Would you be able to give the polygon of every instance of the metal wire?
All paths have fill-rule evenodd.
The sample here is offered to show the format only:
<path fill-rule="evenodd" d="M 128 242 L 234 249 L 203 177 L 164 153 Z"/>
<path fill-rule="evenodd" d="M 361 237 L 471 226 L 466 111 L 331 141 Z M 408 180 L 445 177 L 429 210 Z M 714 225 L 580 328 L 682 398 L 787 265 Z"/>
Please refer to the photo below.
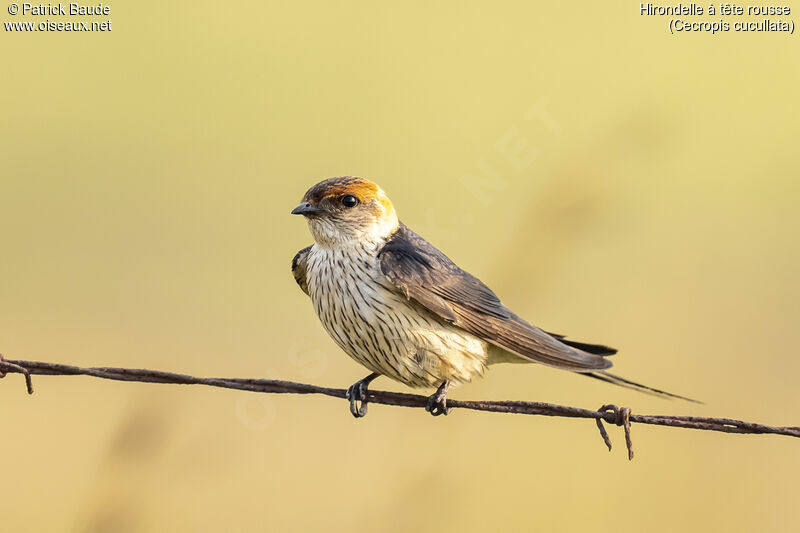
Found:
<path fill-rule="evenodd" d="M 624 426 L 629 459 L 633 458 L 630 424 L 636 423 L 731 433 L 748 434 L 770 434 L 800 437 L 800 427 L 778 427 L 726 418 L 660 415 L 641 415 L 631 413 L 629 408 L 606 405 L 597 410 L 593 410 L 540 402 L 516 401 L 476 401 L 447 399 L 448 407 L 480 411 L 575 418 L 594 419 L 607 446 L 611 451 L 611 442 L 601 422 Z M 19 373 L 25 376 L 28 393 L 33 394 L 31 375 L 52 375 L 67 376 L 82 375 L 109 380 L 184 385 L 202 385 L 262 393 L 293 394 L 317 394 L 339 398 L 346 398 L 346 390 L 280 380 L 240 378 L 201 378 L 183 374 L 155 370 L 108 367 L 94 367 L 84 368 L 71 365 L 33 361 L 3 359 L 0 354 L 0 378 L 7 373 Z M 420 395 L 371 390 L 367 390 L 366 402 L 386 405 L 417 408 L 425 408 L 428 398 Z"/>

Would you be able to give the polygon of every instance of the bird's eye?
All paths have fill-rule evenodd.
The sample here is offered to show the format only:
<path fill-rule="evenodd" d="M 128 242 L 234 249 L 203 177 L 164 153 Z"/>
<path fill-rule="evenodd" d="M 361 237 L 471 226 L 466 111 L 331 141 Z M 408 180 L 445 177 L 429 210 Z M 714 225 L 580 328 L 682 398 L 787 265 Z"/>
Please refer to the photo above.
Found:
<path fill-rule="evenodd" d="M 355 207 L 359 202 L 358 198 L 353 195 L 346 195 L 341 198 L 342 203 L 345 207 L 350 208 Z"/>

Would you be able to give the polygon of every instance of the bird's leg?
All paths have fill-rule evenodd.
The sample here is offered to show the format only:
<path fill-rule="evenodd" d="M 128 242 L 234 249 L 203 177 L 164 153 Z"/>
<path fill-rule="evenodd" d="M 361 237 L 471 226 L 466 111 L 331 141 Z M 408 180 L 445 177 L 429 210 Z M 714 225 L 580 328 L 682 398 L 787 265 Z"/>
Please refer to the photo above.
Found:
<path fill-rule="evenodd" d="M 439 387 L 435 393 L 429 396 L 426 407 L 426 410 L 434 416 L 445 415 L 449 414 L 450 410 L 446 404 L 446 397 L 450 382 L 445 380 Z"/>
<path fill-rule="evenodd" d="M 366 416 L 367 411 L 367 402 L 366 395 L 369 383 L 381 375 L 377 373 L 372 373 L 354 384 L 347 389 L 346 397 L 350 403 L 350 411 L 354 417 L 358 418 Z M 361 401 L 361 405 L 357 404 Z"/>

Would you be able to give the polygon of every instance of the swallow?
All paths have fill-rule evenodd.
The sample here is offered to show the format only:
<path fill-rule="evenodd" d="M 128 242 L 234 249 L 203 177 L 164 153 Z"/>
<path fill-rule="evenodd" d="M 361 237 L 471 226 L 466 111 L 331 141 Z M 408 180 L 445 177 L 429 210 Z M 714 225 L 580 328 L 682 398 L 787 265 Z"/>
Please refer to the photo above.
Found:
<path fill-rule="evenodd" d="M 446 396 L 451 385 L 468 382 L 496 363 L 536 363 L 574 372 L 620 386 L 666 397 L 694 400 L 636 383 L 607 372 L 613 363 L 607 358 L 618 351 L 605 345 L 580 342 L 535 327 L 506 307 L 488 286 L 458 266 L 434 246 L 400 222 L 392 202 L 378 185 L 366 179 L 351 176 L 326 179 L 311 187 L 291 213 L 306 218 L 314 243 L 298 252 L 291 263 L 294 279 L 311 301 L 324 329 L 344 352 L 372 372 L 346 390 L 352 415 L 358 418 L 367 413 L 366 396 L 370 382 L 383 375 L 411 387 L 437 389 L 428 399 L 426 410 L 435 416 L 449 413 Z"/>

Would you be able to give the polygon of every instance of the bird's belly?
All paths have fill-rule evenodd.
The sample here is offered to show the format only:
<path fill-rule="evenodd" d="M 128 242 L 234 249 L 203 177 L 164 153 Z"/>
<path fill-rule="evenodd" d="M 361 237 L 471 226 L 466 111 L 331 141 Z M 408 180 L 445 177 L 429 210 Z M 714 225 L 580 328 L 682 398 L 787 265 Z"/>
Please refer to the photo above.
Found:
<path fill-rule="evenodd" d="M 487 359 L 487 343 L 460 329 L 440 321 L 424 308 L 388 287 L 377 269 L 368 268 L 362 261 L 357 268 L 348 268 L 334 262 L 309 274 L 309 293 L 315 309 L 325 329 L 337 344 L 351 357 L 369 369 L 411 386 L 422 387 L 438 386 L 442 381 L 467 382 L 484 371 Z"/>

